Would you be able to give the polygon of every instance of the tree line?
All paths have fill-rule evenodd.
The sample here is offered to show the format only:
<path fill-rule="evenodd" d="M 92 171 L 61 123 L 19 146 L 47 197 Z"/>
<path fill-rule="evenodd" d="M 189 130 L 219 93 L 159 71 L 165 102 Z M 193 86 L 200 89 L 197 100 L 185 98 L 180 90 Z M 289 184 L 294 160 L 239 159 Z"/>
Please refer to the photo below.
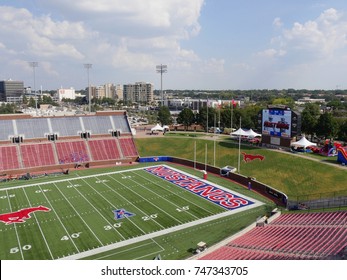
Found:
<path fill-rule="evenodd" d="M 193 125 L 199 125 L 203 127 L 205 131 L 210 127 L 217 127 L 224 128 L 227 132 L 231 132 L 231 127 L 235 129 L 240 128 L 240 119 L 242 128 L 246 128 L 256 130 L 258 126 L 258 116 L 262 109 L 267 108 L 260 105 L 250 104 L 242 107 L 237 106 L 232 108 L 229 106 L 220 108 L 202 107 L 198 113 L 194 113 L 190 108 L 183 108 L 178 115 L 176 122 L 184 126 L 186 130 Z M 322 139 L 337 139 L 343 141 L 347 141 L 347 119 L 346 114 L 335 114 L 333 110 L 326 110 L 323 112 L 318 104 L 306 104 L 301 114 L 301 121 L 302 125 L 301 130 L 302 134 L 310 135 L 311 139 L 315 137 Z M 165 106 L 161 106 L 158 113 L 158 121 L 163 125 L 173 124 L 173 119 L 170 113 L 169 108 Z"/>

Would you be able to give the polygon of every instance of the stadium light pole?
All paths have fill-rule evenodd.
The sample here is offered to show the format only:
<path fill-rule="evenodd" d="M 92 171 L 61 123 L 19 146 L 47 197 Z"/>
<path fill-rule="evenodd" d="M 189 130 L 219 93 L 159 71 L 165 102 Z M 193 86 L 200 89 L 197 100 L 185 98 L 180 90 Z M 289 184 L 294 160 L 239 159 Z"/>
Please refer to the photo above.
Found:
<path fill-rule="evenodd" d="M 161 74 L 161 92 L 162 104 L 161 103 L 162 107 L 164 104 L 163 89 L 163 84 L 162 79 L 163 73 L 167 73 L 167 65 L 166 65 L 161 64 L 156 66 L 156 72 Z"/>
<path fill-rule="evenodd" d="M 34 85 L 35 101 L 36 113 L 37 115 L 38 106 L 37 102 L 36 87 L 36 77 L 35 68 L 38 67 L 38 62 L 36 62 L 32 61 L 34 62 L 29 62 L 30 67 L 34 68 L 33 69 L 33 73 Z"/>
<path fill-rule="evenodd" d="M 91 113 L 91 92 L 90 88 L 89 75 L 89 71 L 92 67 L 92 64 L 88 63 L 86 63 L 85 65 L 84 63 L 84 68 L 88 69 L 87 70 L 88 87 L 88 97 L 89 109 L 89 113 Z"/>

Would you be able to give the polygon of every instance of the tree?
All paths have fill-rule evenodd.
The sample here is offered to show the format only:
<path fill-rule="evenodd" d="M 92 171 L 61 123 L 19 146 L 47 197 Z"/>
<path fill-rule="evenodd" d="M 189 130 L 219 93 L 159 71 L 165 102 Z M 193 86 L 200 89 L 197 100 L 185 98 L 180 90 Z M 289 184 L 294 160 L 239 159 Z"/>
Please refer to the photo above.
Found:
<path fill-rule="evenodd" d="M 23 97 L 23 102 L 22 100 L 23 104 L 27 104 L 28 103 L 28 99 L 24 94 Z"/>
<path fill-rule="evenodd" d="M 305 133 L 311 135 L 311 142 L 312 140 L 313 134 L 315 133 L 318 120 L 320 113 L 319 105 L 314 103 L 308 103 L 310 104 L 306 104 L 305 108 L 303 111 L 301 116 L 302 122 L 301 130 Z"/>
<path fill-rule="evenodd" d="M 6 104 L 2 103 L 0 107 L 0 114 L 11 114 L 15 113 L 16 109 L 16 108 L 15 104 L 6 103 L 8 104 Z"/>
<path fill-rule="evenodd" d="M 210 107 L 207 108 L 206 105 L 199 110 L 199 114 L 197 116 L 197 123 L 204 127 L 206 131 L 206 126 L 210 127 L 213 126 L 214 120 L 214 115 L 216 114 L 216 110 L 214 108 Z M 208 125 L 207 122 L 207 110 L 208 112 Z"/>
<path fill-rule="evenodd" d="M 177 120 L 177 122 L 184 125 L 186 131 L 187 130 L 189 129 L 187 128 L 195 122 L 195 118 L 194 114 L 192 110 L 188 108 L 184 108 L 179 114 Z"/>
<path fill-rule="evenodd" d="M 337 137 L 339 127 L 337 122 L 333 117 L 331 113 L 326 112 L 320 116 L 318 120 L 316 131 L 317 135 L 321 137 L 329 138 L 333 138 Z"/>
<path fill-rule="evenodd" d="M 286 98 L 281 97 L 280 98 L 276 98 L 272 100 L 272 104 L 275 105 L 280 105 L 278 104 L 285 105 L 286 105 L 291 108 L 294 108 L 295 103 L 293 99 L 290 97 L 284 97 Z"/>
<path fill-rule="evenodd" d="M 341 121 L 339 128 L 338 139 L 344 141 L 346 141 L 347 143 L 347 120 L 346 120 L 342 122 Z"/>
<path fill-rule="evenodd" d="M 168 107 L 166 106 L 162 106 L 159 108 L 158 115 L 158 120 L 161 124 L 162 125 L 167 125 L 172 124 L 172 118 Z"/>
<path fill-rule="evenodd" d="M 247 117 L 246 119 L 245 117 L 245 123 L 244 120 L 244 115 L 242 118 L 242 123 L 244 123 L 243 127 L 249 128 L 256 129 L 258 125 L 258 115 L 259 113 L 262 109 L 262 107 L 254 105 L 250 105 L 250 106 L 245 107 L 243 111 Z"/>
<path fill-rule="evenodd" d="M 36 100 L 35 102 L 34 98 L 30 97 L 28 105 L 29 107 L 36 108 Z"/>
<path fill-rule="evenodd" d="M 333 110 L 338 109 L 343 109 L 344 107 L 343 103 L 339 100 L 335 99 L 330 101 L 326 104 L 329 108 L 330 106 Z"/>

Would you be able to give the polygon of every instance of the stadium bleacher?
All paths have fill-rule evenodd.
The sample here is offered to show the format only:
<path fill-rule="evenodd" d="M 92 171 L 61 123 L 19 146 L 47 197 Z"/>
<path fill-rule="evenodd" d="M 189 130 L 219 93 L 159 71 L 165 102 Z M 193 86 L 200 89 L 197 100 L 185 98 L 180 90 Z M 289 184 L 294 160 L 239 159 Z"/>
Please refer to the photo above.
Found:
<path fill-rule="evenodd" d="M 120 153 L 118 149 L 116 139 L 114 138 L 110 138 L 112 139 L 103 139 L 89 140 L 88 143 L 93 160 L 102 160 L 119 159 L 121 158 Z"/>
<path fill-rule="evenodd" d="M 285 214 L 280 216 L 269 224 L 263 227 L 255 227 L 251 230 L 243 235 L 231 241 L 225 245 L 203 256 L 198 259 L 211 260 L 248 260 L 271 259 L 290 259 L 294 260 L 307 259 L 328 259 L 336 256 L 347 247 L 347 211 L 339 211 L 337 212 L 313 213 Z"/>
<path fill-rule="evenodd" d="M 15 169 L 21 168 L 20 167 L 18 157 L 17 147 L 14 145 L 10 145 L 8 146 L 0 146 L 0 171 Z"/>
<path fill-rule="evenodd" d="M 88 162 L 90 159 L 89 154 L 88 156 L 87 148 L 86 144 L 84 140 L 76 140 L 78 141 L 60 142 L 55 142 L 58 158 L 59 165 L 60 164 L 71 163 L 75 163 Z"/>
<path fill-rule="evenodd" d="M 119 140 L 120 146 L 123 153 L 126 157 L 133 157 L 137 155 L 138 154 L 133 138 L 122 138 L 120 139 Z"/>
<path fill-rule="evenodd" d="M 37 144 L 28 144 L 20 145 L 20 149 L 22 158 L 23 166 L 25 168 L 41 166 L 45 166 L 54 165 L 56 164 L 53 149 L 53 147 L 52 143 L 41 143 Z"/>
<path fill-rule="evenodd" d="M 65 168 L 71 167 L 76 163 L 94 163 L 102 164 L 103 161 L 110 163 L 110 160 L 114 160 L 126 162 L 132 162 L 139 156 L 133 140 L 129 123 L 125 111 L 113 111 L 111 112 L 99 112 L 89 115 L 54 117 L 32 117 L 28 115 L 6 115 L 0 116 L 0 158 L 0 172 L 20 173 L 27 172 L 42 167 L 42 169 L 55 167 L 60 168 L 63 164 Z"/>

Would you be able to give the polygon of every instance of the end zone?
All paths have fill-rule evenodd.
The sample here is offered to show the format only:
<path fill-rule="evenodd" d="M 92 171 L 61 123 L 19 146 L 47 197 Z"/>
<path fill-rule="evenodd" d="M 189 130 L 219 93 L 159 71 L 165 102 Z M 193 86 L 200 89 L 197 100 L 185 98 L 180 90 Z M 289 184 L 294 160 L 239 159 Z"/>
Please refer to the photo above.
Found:
<path fill-rule="evenodd" d="M 144 170 L 173 184 L 199 196 L 205 199 L 222 207 L 227 210 L 234 210 L 245 206 L 244 210 L 262 205 L 263 203 L 254 199 L 230 190 L 221 186 L 212 183 L 204 179 L 201 179 L 197 177 L 183 172 L 183 171 L 164 165 L 159 165 L 146 168 Z"/>

